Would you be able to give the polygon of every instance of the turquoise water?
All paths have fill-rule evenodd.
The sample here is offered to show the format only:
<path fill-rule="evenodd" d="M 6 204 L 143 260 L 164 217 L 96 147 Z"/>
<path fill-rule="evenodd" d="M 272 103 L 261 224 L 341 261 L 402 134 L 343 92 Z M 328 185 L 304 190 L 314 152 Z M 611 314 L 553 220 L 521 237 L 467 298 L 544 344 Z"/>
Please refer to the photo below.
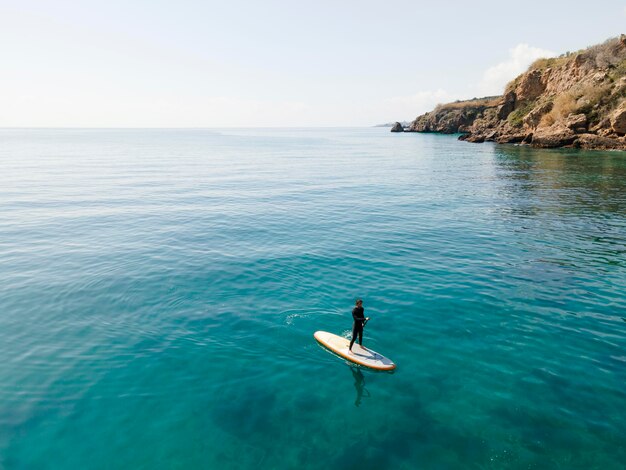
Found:
<path fill-rule="evenodd" d="M 473 145 L 445 136 L 389 133 L 387 129 L 287 129 L 271 130 L 0 130 L 0 469 L 221 468 L 408 469 L 425 468 L 622 468 L 626 455 L 626 155 L 619 153 L 536 150 L 511 146 Z M 363 297 L 366 314 L 373 318 L 366 327 L 364 344 L 392 358 L 399 365 L 394 374 L 355 369 L 319 347 L 311 336 L 318 328 L 347 336 L 351 327 L 350 311 L 356 296 Z"/>

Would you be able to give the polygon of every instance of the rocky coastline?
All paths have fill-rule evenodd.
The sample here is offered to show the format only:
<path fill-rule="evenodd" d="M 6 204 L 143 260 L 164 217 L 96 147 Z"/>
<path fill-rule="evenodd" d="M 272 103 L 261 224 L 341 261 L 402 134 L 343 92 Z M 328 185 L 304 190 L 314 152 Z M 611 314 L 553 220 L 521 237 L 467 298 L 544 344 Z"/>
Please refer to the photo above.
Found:
<path fill-rule="evenodd" d="M 477 143 L 489 141 L 500 143 L 524 144 L 544 148 L 557 148 L 561 147 L 614 150 L 626 150 L 626 34 L 595 46 L 551 59 L 541 59 L 532 64 L 527 71 L 510 82 L 501 96 L 489 97 L 439 105 L 432 111 L 418 117 L 406 128 L 397 125 L 391 129 L 395 132 L 433 132 L 450 134 L 461 133 L 460 140 Z"/>

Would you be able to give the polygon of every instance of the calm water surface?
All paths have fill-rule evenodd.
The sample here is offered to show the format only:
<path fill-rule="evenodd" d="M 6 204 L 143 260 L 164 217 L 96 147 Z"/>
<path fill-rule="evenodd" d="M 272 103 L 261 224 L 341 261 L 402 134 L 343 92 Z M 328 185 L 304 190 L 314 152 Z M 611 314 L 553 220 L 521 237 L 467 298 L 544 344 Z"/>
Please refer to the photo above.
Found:
<path fill-rule="evenodd" d="M 267 130 L 0 130 L 0 469 L 224 468 L 401 469 L 430 468 L 622 468 L 626 458 L 626 158 L 622 153 L 536 150 L 511 146 L 473 145 L 445 136 L 388 133 L 388 129 L 287 129 Z M 311 334 L 318 329 L 349 335 L 351 309 L 355 297 L 363 296 L 369 321 L 364 344 L 394 359 L 399 368 L 392 374 L 356 369 L 318 347 Z"/>

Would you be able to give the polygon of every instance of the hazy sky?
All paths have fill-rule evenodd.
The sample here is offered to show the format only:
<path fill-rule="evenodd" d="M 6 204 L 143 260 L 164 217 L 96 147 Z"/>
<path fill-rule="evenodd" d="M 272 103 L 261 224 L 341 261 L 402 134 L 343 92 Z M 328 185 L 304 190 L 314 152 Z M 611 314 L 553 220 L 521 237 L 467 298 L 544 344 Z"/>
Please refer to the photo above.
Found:
<path fill-rule="evenodd" d="M 500 93 L 506 83 L 537 57 L 580 49 L 626 31 L 626 1 L 578 2 L 574 0 L 480 1 L 328 1 L 152 0 L 62 1 L 0 0 L 0 127 L 210 127 L 237 126 L 367 126 L 394 120 L 410 120 L 440 102 Z"/>

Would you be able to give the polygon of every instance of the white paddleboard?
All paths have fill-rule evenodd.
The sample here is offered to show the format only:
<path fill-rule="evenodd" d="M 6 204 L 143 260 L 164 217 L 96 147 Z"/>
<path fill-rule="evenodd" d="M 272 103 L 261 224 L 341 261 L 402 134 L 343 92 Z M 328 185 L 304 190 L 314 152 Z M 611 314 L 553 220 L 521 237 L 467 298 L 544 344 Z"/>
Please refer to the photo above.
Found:
<path fill-rule="evenodd" d="M 350 361 L 360 365 L 374 369 L 387 371 L 395 369 L 396 365 L 389 359 L 374 351 L 359 345 L 355 342 L 350 352 L 349 347 L 350 340 L 328 332 L 318 331 L 314 333 L 315 339 L 321 344 L 336 354 Z"/>

